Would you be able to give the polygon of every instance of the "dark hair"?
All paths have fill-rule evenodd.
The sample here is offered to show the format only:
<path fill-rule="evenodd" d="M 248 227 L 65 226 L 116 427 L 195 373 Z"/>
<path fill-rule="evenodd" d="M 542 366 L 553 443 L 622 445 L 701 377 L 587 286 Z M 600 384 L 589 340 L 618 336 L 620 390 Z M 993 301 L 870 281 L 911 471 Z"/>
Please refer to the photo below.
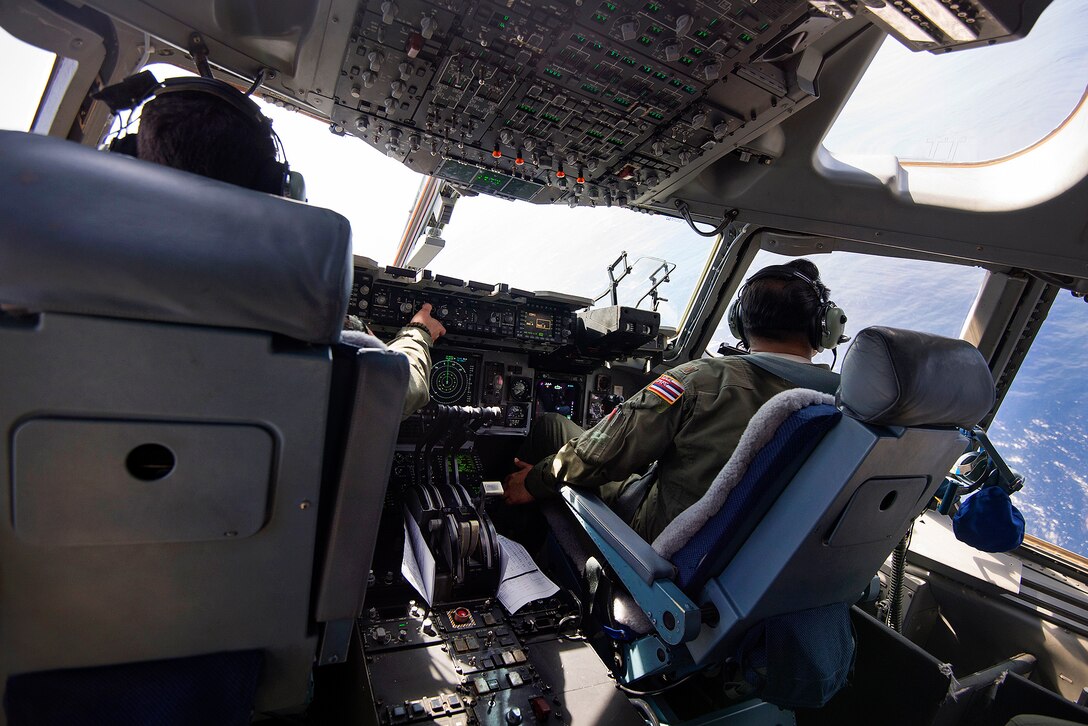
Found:
<path fill-rule="evenodd" d="M 140 127 L 138 137 L 138 157 L 147 160 L 259 191 L 278 193 L 279 189 L 269 189 L 267 166 L 276 160 L 276 148 L 269 125 L 248 118 L 228 103 L 206 93 L 179 91 L 150 100 L 140 112 Z"/>
<path fill-rule="evenodd" d="M 802 341 L 812 344 L 815 317 L 822 301 L 813 286 L 783 271 L 782 275 L 759 279 L 747 284 L 743 292 L 741 313 L 743 326 L 747 336 L 782 342 Z M 782 266 L 792 268 L 824 290 L 819 280 L 819 271 L 815 264 L 806 259 L 795 259 Z"/>

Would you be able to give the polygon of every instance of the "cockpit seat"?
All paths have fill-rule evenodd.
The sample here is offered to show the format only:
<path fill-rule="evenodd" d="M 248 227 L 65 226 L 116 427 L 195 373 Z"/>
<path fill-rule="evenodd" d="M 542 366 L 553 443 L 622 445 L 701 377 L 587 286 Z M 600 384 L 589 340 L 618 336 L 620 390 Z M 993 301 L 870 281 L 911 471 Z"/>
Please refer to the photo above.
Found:
<path fill-rule="evenodd" d="M 132 701 L 109 703 L 110 693 L 143 693 L 150 708 L 222 703 L 219 722 L 233 709 L 270 711 L 304 704 L 322 624 L 351 622 L 361 604 L 373 544 L 407 379 L 404 356 L 380 350 L 354 350 L 338 343 L 352 275 L 350 224 L 339 214 L 44 136 L 0 131 L 0 347 L 0 432 L 0 676 L 9 717 L 37 713 L 37 722 L 65 722 L 82 712 L 115 724 Z M 340 626 L 340 645 L 323 643 L 325 663 L 346 657 L 346 639 Z M 171 722 L 204 723 L 207 710 L 173 715 Z M 179 682 L 187 683 L 186 699 L 171 699 Z M 151 712 L 132 722 L 161 722 Z M 227 682 L 238 685 L 220 701 Z"/>
<path fill-rule="evenodd" d="M 625 608 L 647 615 L 633 618 L 634 631 L 622 645 L 623 679 L 629 682 L 655 674 L 670 673 L 679 676 L 737 658 L 747 635 L 779 618 L 858 600 L 911 521 L 923 509 L 966 443 L 958 429 L 976 424 L 994 405 L 994 383 L 983 357 L 967 342 L 904 330 L 873 327 L 860 332 L 845 358 L 837 403 L 829 396 L 800 388 L 787 391 L 768 402 L 748 426 L 738 449 L 704 497 L 667 527 L 652 545 L 642 540 L 595 495 L 566 487 L 561 495 L 635 606 Z"/>

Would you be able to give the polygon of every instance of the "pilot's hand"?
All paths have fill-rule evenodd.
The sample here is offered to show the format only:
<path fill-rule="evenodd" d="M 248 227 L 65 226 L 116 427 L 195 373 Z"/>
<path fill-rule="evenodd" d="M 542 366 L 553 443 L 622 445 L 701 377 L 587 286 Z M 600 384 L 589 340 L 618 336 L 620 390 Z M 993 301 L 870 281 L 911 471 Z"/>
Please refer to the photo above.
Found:
<path fill-rule="evenodd" d="M 429 303 L 424 303 L 419 310 L 413 317 L 410 322 L 424 325 L 427 329 L 433 341 L 437 341 L 439 337 L 446 333 L 446 330 L 442 323 L 431 316 L 432 305 Z"/>
<path fill-rule="evenodd" d="M 517 470 L 506 477 L 503 481 L 504 494 L 503 498 L 506 505 L 519 505 L 531 503 L 536 498 L 526 489 L 525 482 L 528 472 L 533 469 L 532 465 L 515 458 L 514 462 Z"/>

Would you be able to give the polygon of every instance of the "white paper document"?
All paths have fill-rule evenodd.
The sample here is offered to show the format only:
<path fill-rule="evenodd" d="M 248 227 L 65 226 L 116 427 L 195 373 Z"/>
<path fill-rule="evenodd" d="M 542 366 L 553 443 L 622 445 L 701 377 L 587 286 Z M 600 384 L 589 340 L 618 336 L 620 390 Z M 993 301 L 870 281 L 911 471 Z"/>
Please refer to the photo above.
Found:
<path fill-rule="evenodd" d="M 513 614 L 529 602 L 554 595 L 559 589 L 550 579 L 543 575 L 525 548 L 520 544 L 500 535 L 499 540 L 501 552 L 500 569 L 500 583 L 498 588 L 497 597 L 509 613 Z"/>
<path fill-rule="evenodd" d="M 401 573 L 424 599 L 429 607 L 432 603 L 434 593 L 435 573 L 435 560 L 429 548 L 424 540 L 419 526 L 411 516 L 405 513 L 404 520 L 404 548 Z"/>

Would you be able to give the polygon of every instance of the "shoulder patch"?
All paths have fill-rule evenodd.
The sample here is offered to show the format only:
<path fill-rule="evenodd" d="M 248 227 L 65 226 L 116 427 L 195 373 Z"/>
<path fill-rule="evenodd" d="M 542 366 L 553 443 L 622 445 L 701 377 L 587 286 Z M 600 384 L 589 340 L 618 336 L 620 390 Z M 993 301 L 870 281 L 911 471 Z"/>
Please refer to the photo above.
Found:
<path fill-rule="evenodd" d="M 685 390 L 684 386 L 673 377 L 666 375 L 662 375 L 646 387 L 646 390 L 656 395 L 670 405 L 678 401 L 683 394 Z"/>

